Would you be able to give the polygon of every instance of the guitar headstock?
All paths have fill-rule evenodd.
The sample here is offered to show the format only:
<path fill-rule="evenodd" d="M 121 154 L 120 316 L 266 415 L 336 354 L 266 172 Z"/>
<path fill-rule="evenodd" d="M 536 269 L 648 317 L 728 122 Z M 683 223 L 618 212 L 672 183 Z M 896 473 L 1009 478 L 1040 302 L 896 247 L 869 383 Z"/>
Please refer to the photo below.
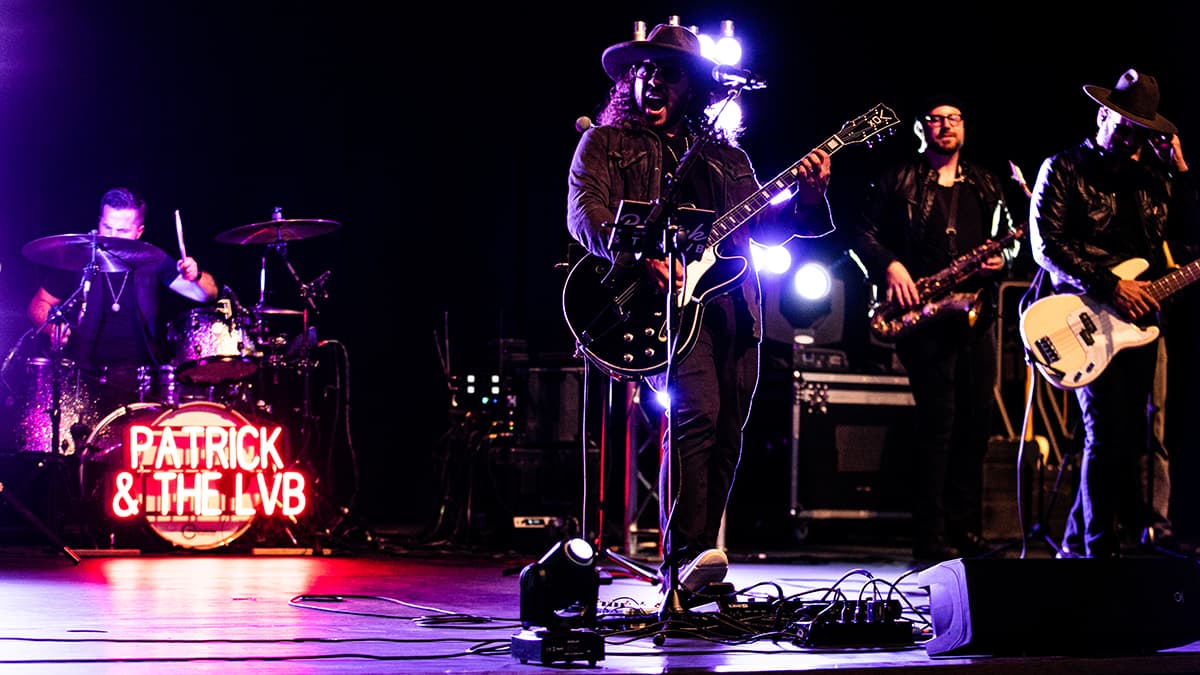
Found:
<path fill-rule="evenodd" d="M 843 144 L 850 144 L 862 142 L 870 146 L 882 138 L 892 134 L 899 123 L 899 118 L 895 111 L 881 103 L 855 118 L 846 122 L 835 136 Z"/>
<path fill-rule="evenodd" d="M 1032 197 L 1031 189 L 1027 183 L 1025 178 L 1018 164 L 1011 160 L 1009 160 L 1009 164 L 1012 178 L 1022 189 L 1024 193 L 1027 197 Z"/>

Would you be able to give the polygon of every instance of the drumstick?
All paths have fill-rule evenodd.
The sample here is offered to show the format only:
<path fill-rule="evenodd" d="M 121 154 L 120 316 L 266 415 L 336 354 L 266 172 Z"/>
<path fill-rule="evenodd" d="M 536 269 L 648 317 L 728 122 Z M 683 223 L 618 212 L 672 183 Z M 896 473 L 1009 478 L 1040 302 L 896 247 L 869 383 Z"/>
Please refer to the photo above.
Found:
<path fill-rule="evenodd" d="M 182 225 L 180 216 L 180 212 L 177 208 L 175 211 L 175 216 L 177 235 L 181 259 L 186 259 L 187 255 L 183 237 Z"/>

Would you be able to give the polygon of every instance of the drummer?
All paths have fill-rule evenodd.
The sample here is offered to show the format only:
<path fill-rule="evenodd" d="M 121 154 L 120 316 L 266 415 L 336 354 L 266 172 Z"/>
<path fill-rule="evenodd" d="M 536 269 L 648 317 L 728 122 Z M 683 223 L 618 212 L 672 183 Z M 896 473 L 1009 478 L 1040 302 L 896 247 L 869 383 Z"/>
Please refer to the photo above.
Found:
<path fill-rule="evenodd" d="M 165 338 L 166 322 L 159 317 L 172 315 L 167 303 L 182 302 L 206 303 L 215 300 L 219 291 L 212 275 L 200 269 L 196 260 L 189 256 L 176 261 L 148 242 L 127 248 L 111 246 L 89 282 L 82 264 L 80 270 L 50 269 L 27 307 L 28 319 L 44 333 L 52 355 L 56 335 L 62 358 L 72 359 L 96 390 L 97 402 L 106 411 L 138 400 L 138 367 L 170 364 L 170 350 Z M 144 232 L 145 200 L 126 187 L 114 187 L 102 196 L 97 233 L 99 237 L 138 241 Z M 50 321 L 52 310 L 76 291 L 91 286 L 86 295 Z"/>

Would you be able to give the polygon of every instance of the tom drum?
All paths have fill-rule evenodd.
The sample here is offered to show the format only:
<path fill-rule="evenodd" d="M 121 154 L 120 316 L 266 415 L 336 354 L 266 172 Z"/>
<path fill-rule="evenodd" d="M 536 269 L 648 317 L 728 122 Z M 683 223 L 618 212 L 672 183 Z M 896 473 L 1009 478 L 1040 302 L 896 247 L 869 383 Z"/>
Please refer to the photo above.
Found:
<path fill-rule="evenodd" d="M 236 313 L 228 299 L 221 299 L 211 307 L 194 308 L 177 318 L 168 328 L 168 337 L 175 350 L 175 374 L 181 381 L 213 384 L 239 381 L 253 374 L 258 368 L 253 342 L 249 335 L 249 317 Z"/>

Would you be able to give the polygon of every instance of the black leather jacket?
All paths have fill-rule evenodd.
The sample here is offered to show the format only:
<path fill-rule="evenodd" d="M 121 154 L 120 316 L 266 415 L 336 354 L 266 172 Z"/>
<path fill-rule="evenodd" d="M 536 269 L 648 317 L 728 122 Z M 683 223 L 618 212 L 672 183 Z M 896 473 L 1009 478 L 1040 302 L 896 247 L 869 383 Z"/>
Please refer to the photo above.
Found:
<path fill-rule="evenodd" d="M 883 171 L 867 193 L 861 216 L 855 227 L 853 248 L 863 261 L 872 280 L 882 287 L 886 285 L 886 269 L 891 262 L 899 260 L 909 268 L 925 236 L 925 229 L 933 208 L 936 194 L 937 174 L 922 154 Z M 1013 219 L 1005 200 L 1000 180 L 992 172 L 960 159 L 959 165 L 965 186 L 976 192 L 991 214 L 990 222 L 984 221 L 985 236 L 994 239 L 1013 229 Z M 1019 252 L 1020 240 L 1016 239 L 1001 251 L 1006 263 L 1010 267 Z"/>
<path fill-rule="evenodd" d="M 1162 163 L 1119 160 L 1099 147 L 1090 138 L 1043 161 L 1032 195 L 1030 215 L 1031 252 L 1038 265 L 1049 271 L 1055 292 L 1084 292 L 1100 300 L 1109 301 L 1119 278 L 1111 268 L 1129 258 L 1143 258 L 1151 264 L 1141 278 L 1153 278 L 1165 271 L 1166 262 L 1161 243 L 1171 237 L 1190 238 L 1183 221 L 1197 214 L 1197 186 L 1189 173 L 1171 174 Z M 1117 220 L 1118 206 L 1135 205 L 1139 216 Z M 1118 187 L 1135 186 L 1127 202 L 1125 193 L 1118 199 Z"/>
<path fill-rule="evenodd" d="M 660 197 L 664 157 L 660 141 L 653 132 L 618 128 L 614 126 L 598 126 L 585 130 L 574 153 L 568 178 L 567 225 L 570 234 L 592 254 L 611 261 L 615 255 L 606 248 L 618 207 L 622 200 L 654 201 Z M 804 206 L 794 199 L 777 205 L 769 205 L 743 227 L 736 229 L 720 242 L 721 255 L 748 257 L 750 233 L 763 243 L 772 244 L 784 241 L 789 235 L 820 236 L 831 232 L 834 228 L 828 202 Z M 696 170 L 707 170 L 709 203 L 695 206 L 713 209 L 718 220 L 760 189 L 752 164 L 744 151 L 735 146 L 716 144 L 705 147 Z M 760 335 L 760 297 L 757 274 L 744 275 L 740 285 L 756 323 L 755 334 Z"/>

